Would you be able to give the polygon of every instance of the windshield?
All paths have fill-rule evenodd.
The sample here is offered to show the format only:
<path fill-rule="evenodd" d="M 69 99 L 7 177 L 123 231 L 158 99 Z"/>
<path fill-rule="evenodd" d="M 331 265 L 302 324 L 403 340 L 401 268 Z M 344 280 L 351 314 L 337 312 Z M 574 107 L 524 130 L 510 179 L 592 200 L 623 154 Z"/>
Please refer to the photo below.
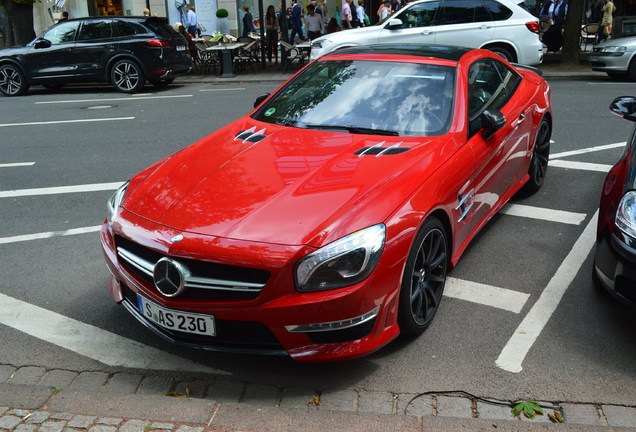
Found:
<path fill-rule="evenodd" d="M 455 69 L 451 67 L 403 62 L 385 61 L 359 61 L 326 60 L 313 63 L 253 114 L 253 118 L 264 122 L 296 127 L 356 133 L 410 136 L 429 136 L 446 134 L 451 123 L 455 78 Z"/>

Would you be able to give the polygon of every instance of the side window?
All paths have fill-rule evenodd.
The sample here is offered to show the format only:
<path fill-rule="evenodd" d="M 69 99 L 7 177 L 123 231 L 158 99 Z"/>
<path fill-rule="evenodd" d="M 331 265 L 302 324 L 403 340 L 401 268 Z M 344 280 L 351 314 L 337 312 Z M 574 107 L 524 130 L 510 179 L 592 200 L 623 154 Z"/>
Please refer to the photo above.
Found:
<path fill-rule="evenodd" d="M 435 1 L 416 4 L 394 17 L 401 20 L 403 24 L 401 28 L 409 28 L 424 27 L 433 25 L 439 6 L 439 2 Z"/>
<path fill-rule="evenodd" d="M 107 39 L 112 37 L 111 20 L 99 20 L 97 21 L 88 21 L 84 22 L 80 30 L 79 40 L 92 40 Z"/>
<path fill-rule="evenodd" d="M 502 21 L 508 19 L 512 15 L 512 11 L 508 8 L 502 4 L 495 0 L 484 0 L 487 9 L 492 17 L 492 20 L 498 21 Z"/>
<path fill-rule="evenodd" d="M 476 61 L 470 68 L 468 74 L 468 113 L 471 135 L 481 127 L 481 114 L 487 109 L 500 110 L 510 99 L 521 81 L 521 77 L 502 63 L 493 59 Z"/>
<path fill-rule="evenodd" d="M 489 16 L 481 0 L 446 0 L 443 4 L 435 23 L 437 25 L 444 25 L 470 23 L 477 21 L 486 21 L 491 19 L 484 19 L 485 16 Z"/>
<path fill-rule="evenodd" d="M 51 29 L 42 35 L 42 38 L 47 40 L 54 44 L 69 42 L 74 42 L 77 31 L 80 21 L 70 21 L 68 22 L 64 22 L 60 24 L 55 26 Z"/>
<path fill-rule="evenodd" d="M 115 20 L 114 23 L 116 29 L 119 36 L 132 36 L 138 34 L 144 34 L 148 31 L 141 25 L 137 23 L 126 21 L 119 20 Z"/>

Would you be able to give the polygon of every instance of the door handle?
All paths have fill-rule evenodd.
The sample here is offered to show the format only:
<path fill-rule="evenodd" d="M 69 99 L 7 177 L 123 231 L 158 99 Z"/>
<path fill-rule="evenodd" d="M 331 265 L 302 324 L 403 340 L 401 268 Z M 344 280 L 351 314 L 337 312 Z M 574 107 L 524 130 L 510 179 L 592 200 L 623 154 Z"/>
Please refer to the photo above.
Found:
<path fill-rule="evenodd" d="M 424 30 L 420 33 L 423 35 L 427 35 L 431 34 L 431 31 L 429 30 Z"/>
<path fill-rule="evenodd" d="M 517 126 L 525 121 L 526 115 L 527 114 L 523 113 L 519 115 L 518 119 L 514 120 L 512 124 L 513 127 L 517 127 Z"/>

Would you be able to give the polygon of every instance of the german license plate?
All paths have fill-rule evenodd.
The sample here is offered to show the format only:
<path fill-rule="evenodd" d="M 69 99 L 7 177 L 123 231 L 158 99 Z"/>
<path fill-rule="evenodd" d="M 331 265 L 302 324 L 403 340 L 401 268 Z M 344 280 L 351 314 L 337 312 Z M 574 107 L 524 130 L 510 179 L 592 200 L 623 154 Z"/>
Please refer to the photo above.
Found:
<path fill-rule="evenodd" d="M 215 336 L 215 324 L 214 317 L 210 315 L 192 313 L 175 310 L 163 307 L 147 299 L 140 295 L 137 295 L 137 301 L 139 310 L 145 317 L 161 327 L 171 330 L 179 331 L 187 333 L 211 336 Z"/>
<path fill-rule="evenodd" d="M 177 45 L 176 48 L 177 51 L 185 51 L 186 49 L 187 48 L 183 45 Z"/>

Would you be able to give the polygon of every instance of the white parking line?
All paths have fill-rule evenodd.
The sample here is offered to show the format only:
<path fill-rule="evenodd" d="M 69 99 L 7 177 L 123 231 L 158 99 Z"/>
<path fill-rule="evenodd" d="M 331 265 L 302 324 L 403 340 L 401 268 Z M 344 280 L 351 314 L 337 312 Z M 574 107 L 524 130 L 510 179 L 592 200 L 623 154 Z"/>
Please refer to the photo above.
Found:
<path fill-rule="evenodd" d="M 0 191 L 0 198 L 27 196 L 49 195 L 56 194 L 102 191 L 110 190 L 114 190 L 120 187 L 124 182 L 115 182 L 113 183 L 104 183 L 57 187 L 41 188 L 27 189 L 4 191 Z"/>
<path fill-rule="evenodd" d="M 517 204 L 506 204 L 499 212 L 508 215 L 530 218 L 562 223 L 576 225 L 580 225 L 585 220 L 586 214 L 563 211 L 537 207 Z"/>
<path fill-rule="evenodd" d="M 554 167 L 579 170 L 602 172 L 608 173 L 612 166 L 612 165 L 597 164 L 593 163 L 580 162 L 561 160 L 550 160 L 548 165 Z"/>
<path fill-rule="evenodd" d="M 522 309 L 530 295 L 528 294 L 511 290 L 483 284 L 449 277 L 446 282 L 444 290 L 444 296 L 463 300 L 510 311 L 518 314 Z"/>
<path fill-rule="evenodd" d="M 0 127 L 27 126 L 40 125 L 66 124 L 71 123 L 99 122 L 113 121 L 132 120 L 136 117 L 121 117 L 119 118 L 110 118 L 88 119 L 69 120 L 53 121 L 27 122 L 25 123 L 14 123 L 0 124 Z"/>
<path fill-rule="evenodd" d="M 84 99 L 80 100 L 67 100 L 47 101 L 43 101 L 35 102 L 35 104 L 53 104 L 76 103 L 98 103 L 106 101 L 135 101 L 149 99 L 157 99 L 180 98 L 186 98 L 193 97 L 193 95 L 189 94 L 188 95 L 154 96 L 138 96 L 111 98 Z"/>
<path fill-rule="evenodd" d="M 569 156 L 583 154 L 599 151 L 616 148 L 625 147 L 626 142 L 620 142 L 616 143 L 598 146 L 582 149 L 552 154 L 550 156 L 551 161 L 558 158 L 568 157 Z"/>
<path fill-rule="evenodd" d="M 0 293 L 0 323 L 47 342 L 51 343 L 110 366 L 120 366 L 132 368 L 173 371 L 179 371 L 209 373 L 229 375 L 227 372 L 206 367 L 185 358 L 179 357 L 68 317 L 5 295 Z"/>
<path fill-rule="evenodd" d="M 39 233 L 15 236 L 7 237 L 0 237 L 0 244 L 4 244 L 21 242 L 63 236 L 75 235 L 100 231 L 101 226 L 94 226 L 90 227 L 87 227 L 71 229 L 60 231 L 45 232 Z"/>
<path fill-rule="evenodd" d="M 19 163 L 8 163 L 0 164 L 0 168 L 18 167 L 31 166 L 35 165 L 35 162 L 23 162 Z"/>
<path fill-rule="evenodd" d="M 593 246 L 595 241 L 598 210 L 594 215 L 569 253 L 543 291 L 537 301 L 519 325 L 496 361 L 497 366 L 507 371 L 517 373 L 522 371 L 522 364 L 527 354 L 553 314 L 567 289 L 578 273 Z"/>
<path fill-rule="evenodd" d="M 231 91 L 242 91 L 246 89 L 244 88 L 219 88 L 217 89 L 201 89 L 198 91 L 203 92 L 212 92 Z"/>

